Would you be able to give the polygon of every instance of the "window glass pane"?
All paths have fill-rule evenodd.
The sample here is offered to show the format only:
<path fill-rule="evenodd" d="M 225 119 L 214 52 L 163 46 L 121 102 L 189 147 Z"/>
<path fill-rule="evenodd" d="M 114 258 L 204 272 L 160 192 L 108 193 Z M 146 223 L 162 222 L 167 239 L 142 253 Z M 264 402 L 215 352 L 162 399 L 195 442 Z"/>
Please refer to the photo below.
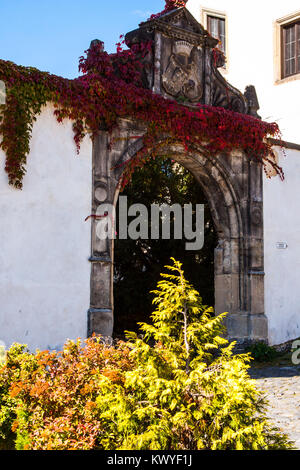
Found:
<path fill-rule="evenodd" d="M 296 38 L 296 25 L 294 24 L 284 28 L 284 75 L 287 76 L 292 75 L 296 73 L 296 61 L 297 57 L 296 50 L 297 43 Z"/>
<path fill-rule="evenodd" d="M 291 61 L 291 74 L 295 74 L 296 72 L 296 58 L 293 58 Z"/>
<path fill-rule="evenodd" d="M 296 73 L 296 62 L 295 58 L 294 58 L 285 62 L 285 75 L 288 76 Z"/>
<path fill-rule="evenodd" d="M 218 19 L 217 18 L 209 17 L 209 31 L 211 35 L 215 38 L 219 39 L 218 23 Z"/>
<path fill-rule="evenodd" d="M 225 54 L 226 48 L 226 42 L 225 25 L 225 20 L 221 19 L 219 21 L 220 30 L 220 34 L 219 38 L 221 42 L 222 50 Z"/>
<path fill-rule="evenodd" d="M 300 73 L 300 25 L 298 22 L 297 26 L 297 30 L 296 28 L 297 34 L 296 36 L 297 40 L 297 73 Z"/>
<path fill-rule="evenodd" d="M 209 16 L 208 17 L 208 30 L 209 32 L 212 36 L 220 41 L 220 45 L 219 46 L 221 50 L 225 53 L 226 49 L 226 38 L 225 23 L 225 19 L 217 17 Z"/>
<path fill-rule="evenodd" d="M 287 42 L 289 43 L 293 41 L 295 41 L 295 27 L 293 24 L 292 26 L 286 27 L 287 37 Z"/>

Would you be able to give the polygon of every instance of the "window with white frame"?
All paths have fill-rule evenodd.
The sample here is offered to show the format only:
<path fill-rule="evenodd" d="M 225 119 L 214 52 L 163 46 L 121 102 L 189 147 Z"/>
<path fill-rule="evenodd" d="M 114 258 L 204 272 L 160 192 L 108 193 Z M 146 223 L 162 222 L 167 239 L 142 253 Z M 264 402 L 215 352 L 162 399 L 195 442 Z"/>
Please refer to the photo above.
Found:
<path fill-rule="evenodd" d="M 219 40 L 219 49 L 223 52 L 225 56 L 228 56 L 228 49 L 227 32 L 228 34 L 227 18 L 226 13 L 218 11 L 204 8 L 202 8 L 202 23 L 205 28 L 211 35 L 213 37 Z"/>
<path fill-rule="evenodd" d="M 208 15 L 207 18 L 207 29 L 210 34 L 215 38 L 219 40 L 219 47 L 226 56 L 226 25 L 225 18 L 218 17 L 210 15 Z"/>
<path fill-rule="evenodd" d="M 275 23 L 275 52 L 274 56 L 275 74 L 275 81 L 278 82 L 289 80 L 300 79 L 300 11 L 277 20 Z"/>
<path fill-rule="evenodd" d="M 300 20 L 292 23 L 282 27 L 282 68 L 283 78 L 300 73 Z"/>

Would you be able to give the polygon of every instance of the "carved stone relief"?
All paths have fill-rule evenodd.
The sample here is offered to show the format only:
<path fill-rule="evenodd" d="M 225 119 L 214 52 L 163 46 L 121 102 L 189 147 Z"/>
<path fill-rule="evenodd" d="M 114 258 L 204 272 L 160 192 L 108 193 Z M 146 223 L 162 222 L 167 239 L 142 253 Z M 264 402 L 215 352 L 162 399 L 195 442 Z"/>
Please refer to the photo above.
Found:
<path fill-rule="evenodd" d="M 200 102 L 203 95 L 203 88 L 199 74 L 199 58 L 200 52 L 197 47 L 184 41 L 177 41 L 173 43 L 173 49 L 172 54 L 169 59 L 168 65 L 162 76 L 162 84 L 165 91 L 170 95 L 174 97 L 182 96 L 191 102 Z"/>

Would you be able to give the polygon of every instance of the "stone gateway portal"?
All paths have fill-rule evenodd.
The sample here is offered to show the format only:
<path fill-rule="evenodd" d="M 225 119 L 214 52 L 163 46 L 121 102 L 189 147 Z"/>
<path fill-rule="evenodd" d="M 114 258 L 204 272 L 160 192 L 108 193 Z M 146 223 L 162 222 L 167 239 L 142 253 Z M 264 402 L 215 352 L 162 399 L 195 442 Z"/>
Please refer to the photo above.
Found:
<path fill-rule="evenodd" d="M 208 201 L 218 236 L 218 245 L 215 251 L 215 306 L 217 314 L 229 312 L 227 327 L 229 337 L 243 343 L 255 340 L 268 341 L 268 323 L 264 311 L 264 242 L 263 219 L 263 179 L 262 163 L 254 157 L 250 157 L 240 150 L 233 151 L 229 154 L 210 155 L 204 147 L 188 153 L 181 145 L 170 144 L 167 135 L 162 135 L 160 143 L 161 155 L 167 155 L 182 165 L 192 173 L 201 186 Z M 217 69 L 224 64 L 222 56 L 215 53 L 216 42 L 184 7 L 139 25 L 139 29 L 127 34 L 126 43 L 129 48 L 147 41 L 153 41 L 152 51 L 143 59 L 143 81 L 145 87 L 166 98 L 175 99 L 194 110 L 196 103 L 221 107 L 256 117 L 259 108 L 254 87 L 248 87 L 244 95 L 226 82 Z M 111 136 L 105 128 L 100 129 L 93 143 L 93 190 L 92 213 L 96 214 L 97 209 L 101 203 L 117 204 L 121 179 L 125 164 L 143 147 L 143 136 L 147 130 L 144 125 L 132 119 L 121 119 L 117 133 Z M 91 286 L 91 302 L 88 314 L 88 332 L 110 336 L 113 332 L 114 314 L 113 289 L 113 265 L 114 259 L 113 240 L 99 240 L 96 233 L 97 221 L 92 220 Z"/>

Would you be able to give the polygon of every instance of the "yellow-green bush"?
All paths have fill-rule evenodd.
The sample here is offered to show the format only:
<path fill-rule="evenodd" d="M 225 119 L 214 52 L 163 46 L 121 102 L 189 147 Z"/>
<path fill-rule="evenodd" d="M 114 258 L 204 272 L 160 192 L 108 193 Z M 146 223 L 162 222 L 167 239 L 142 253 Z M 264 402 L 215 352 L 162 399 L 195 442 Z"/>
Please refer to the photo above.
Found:
<path fill-rule="evenodd" d="M 153 325 L 141 324 L 141 336 L 129 332 L 127 343 L 121 342 L 112 347 L 105 346 L 99 338 L 88 339 L 85 344 L 68 342 L 61 353 L 47 352 L 28 353 L 23 346 L 13 346 L 8 353 L 6 363 L 0 370 L 0 438 L 7 447 L 13 438 L 17 449 L 61 449 L 192 450 L 237 450 L 284 449 L 293 447 L 286 437 L 276 431 L 265 417 L 265 403 L 248 374 L 250 355 L 233 355 L 234 344 L 229 344 L 222 336 L 224 315 L 213 317 L 212 310 L 203 306 L 199 295 L 185 279 L 180 263 L 175 261 L 168 274 L 163 274 L 157 289 L 154 302 L 156 309 L 152 316 Z"/>

